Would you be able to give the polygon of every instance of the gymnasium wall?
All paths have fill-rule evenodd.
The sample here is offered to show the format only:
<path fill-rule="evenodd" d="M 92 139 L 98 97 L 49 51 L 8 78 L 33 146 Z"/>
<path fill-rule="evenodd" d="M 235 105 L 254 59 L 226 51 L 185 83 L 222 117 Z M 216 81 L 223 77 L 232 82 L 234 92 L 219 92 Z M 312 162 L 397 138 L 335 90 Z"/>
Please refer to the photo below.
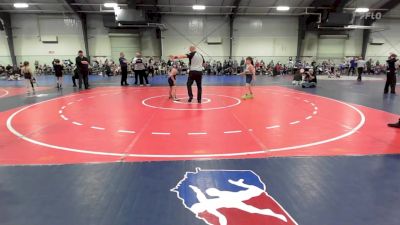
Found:
<path fill-rule="evenodd" d="M 111 43 L 108 29 L 104 27 L 102 15 L 87 15 L 88 36 L 88 40 L 89 48 L 91 56 L 111 57 L 112 53 L 111 47 Z"/>
<path fill-rule="evenodd" d="M 0 65 L 4 65 L 11 64 L 11 60 L 10 56 L 9 51 L 6 34 L 5 31 L 0 31 Z"/>
<path fill-rule="evenodd" d="M 220 16 L 162 16 L 162 23 L 166 24 L 168 29 L 162 32 L 162 52 L 164 59 L 169 55 L 183 54 L 187 53 L 190 45 L 196 45 L 201 53 L 207 58 L 216 59 L 220 59 L 226 56 L 229 56 L 229 18 Z M 208 37 L 218 37 L 222 38 L 222 43 L 210 45 L 206 43 Z"/>
<path fill-rule="evenodd" d="M 297 43 L 297 17 L 237 17 L 234 22 L 233 33 L 233 55 L 238 59 L 248 56 L 253 56 L 259 59 L 269 60 L 273 59 L 278 60 L 287 60 L 289 56 L 295 56 Z M 197 45 L 199 50 L 207 59 L 216 60 L 224 59 L 229 56 L 229 17 L 217 16 L 164 16 L 162 22 L 166 24 L 169 30 L 162 32 L 162 52 L 164 58 L 171 54 L 182 54 L 188 52 L 189 45 Z M 218 37 L 222 39 L 222 44 L 207 44 L 207 37 Z"/>
<path fill-rule="evenodd" d="M 92 56 L 111 57 L 116 61 L 120 50 L 125 50 L 128 58 L 132 58 L 135 51 L 142 51 L 144 56 L 161 56 L 165 58 L 171 54 L 180 54 L 187 53 L 189 45 L 198 45 L 198 49 L 202 52 L 207 59 L 216 60 L 226 59 L 229 55 L 229 18 L 225 16 L 163 16 L 162 21 L 169 28 L 161 33 L 162 39 L 157 39 L 155 29 L 145 30 L 135 37 L 125 36 L 116 37 L 109 34 L 109 29 L 104 27 L 102 15 L 87 15 L 89 49 Z M 12 14 L 12 23 L 14 35 L 14 44 L 18 62 L 27 60 L 33 62 L 38 59 L 40 63 L 50 63 L 53 58 L 68 59 L 74 59 L 79 49 L 85 50 L 82 32 L 82 27 L 78 19 L 72 16 L 54 15 Z M 297 48 L 298 22 L 296 17 L 280 17 L 276 16 L 260 17 L 237 16 L 234 22 L 233 56 L 237 59 L 248 56 L 252 56 L 267 62 L 272 60 L 286 63 L 289 56 L 295 56 Z M 308 32 L 304 40 L 302 52 L 303 58 L 309 61 L 314 59 L 323 60 L 331 59 L 337 62 L 342 61 L 344 57 L 361 55 L 362 35 L 362 30 L 351 31 L 349 40 L 339 39 L 319 39 L 316 33 Z M 385 27 L 384 31 L 373 32 L 372 37 L 377 37 L 384 40 L 386 44 L 377 46 L 368 45 L 367 58 L 385 60 L 389 52 L 395 52 L 400 53 L 400 24 L 398 19 L 382 19 L 375 24 Z M 11 64 L 5 32 L 0 30 L 0 64 Z M 45 44 L 40 41 L 42 36 L 58 36 L 58 44 Z M 222 39 L 222 44 L 207 44 L 207 37 L 213 38 L 218 37 Z"/>
<path fill-rule="evenodd" d="M 18 14 L 13 14 L 11 18 L 14 35 L 14 40 L 15 52 L 18 62 L 25 61 L 29 61 L 32 63 L 36 60 L 43 63 L 50 63 L 53 58 L 68 59 L 74 58 L 80 49 L 84 49 L 84 45 L 82 31 L 82 27 L 79 20 L 75 17 L 64 18 L 63 16 L 51 15 Z M 42 43 L 41 38 L 47 36 L 58 36 L 58 43 L 50 44 Z"/>
<path fill-rule="evenodd" d="M 149 29 L 140 33 L 140 43 L 142 54 L 145 56 L 151 56 L 160 57 L 161 55 L 161 39 L 159 38 L 157 38 L 156 31 L 155 29 Z"/>
<path fill-rule="evenodd" d="M 329 59 L 337 63 L 342 62 L 345 57 L 356 56 L 360 56 L 362 47 L 362 30 L 355 30 L 349 32 L 349 39 L 328 39 L 318 38 L 318 34 L 315 32 L 307 32 L 307 33 L 303 42 L 302 52 L 301 54 L 306 61 L 310 62 L 315 59 L 318 61 L 329 60 Z"/>
<path fill-rule="evenodd" d="M 387 60 L 389 53 L 396 53 L 400 55 L 400 19 L 383 19 L 378 21 L 373 25 L 378 26 L 384 28 L 381 30 L 377 30 L 372 32 L 371 37 L 380 39 L 384 41 L 384 45 L 368 45 L 367 54 L 367 58 L 375 58 L 379 59 L 381 63 Z"/>
<path fill-rule="evenodd" d="M 252 56 L 258 59 L 262 59 L 267 62 L 273 59 L 275 63 L 278 61 L 286 63 L 290 56 L 295 57 L 297 51 L 298 21 L 298 17 L 282 17 L 278 16 L 262 17 L 242 17 L 236 17 L 234 24 L 233 55 L 241 57 Z"/>
<path fill-rule="evenodd" d="M 79 50 L 85 50 L 85 47 L 82 30 L 82 26 L 78 18 L 74 16 L 50 15 L 20 14 L 13 14 L 11 18 L 14 35 L 15 52 L 17 57 L 17 62 L 29 61 L 33 64 L 36 59 L 42 64 L 50 64 L 54 58 L 74 60 Z M 155 29 L 143 31 L 141 35 L 126 35 L 120 34 L 110 35 L 108 28 L 104 27 L 103 20 L 101 15 L 87 15 L 88 33 L 88 43 L 91 56 L 95 56 L 111 58 L 117 61 L 120 50 L 126 53 L 127 58 L 132 58 L 137 51 L 142 51 L 144 56 L 160 56 L 160 40 L 156 38 Z M 0 64 L 6 64 L 11 63 L 5 32 L 0 32 Z M 42 43 L 41 38 L 48 36 L 58 36 L 58 43 Z"/>

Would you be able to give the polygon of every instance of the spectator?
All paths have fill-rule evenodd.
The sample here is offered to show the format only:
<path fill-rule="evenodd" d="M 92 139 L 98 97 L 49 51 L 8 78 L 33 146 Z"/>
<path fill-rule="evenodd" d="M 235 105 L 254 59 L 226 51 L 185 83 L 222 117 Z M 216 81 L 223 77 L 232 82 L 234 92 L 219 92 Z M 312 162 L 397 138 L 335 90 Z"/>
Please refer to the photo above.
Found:
<path fill-rule="evenodd" d="M 359 57 L 356 63 L 357 65 L 357 70 L 358 76 L 357 81 L 361 82 L 362 80 L 362 76 L 366 63 L 365 59 L 364 61 L 362 57 Z"/>

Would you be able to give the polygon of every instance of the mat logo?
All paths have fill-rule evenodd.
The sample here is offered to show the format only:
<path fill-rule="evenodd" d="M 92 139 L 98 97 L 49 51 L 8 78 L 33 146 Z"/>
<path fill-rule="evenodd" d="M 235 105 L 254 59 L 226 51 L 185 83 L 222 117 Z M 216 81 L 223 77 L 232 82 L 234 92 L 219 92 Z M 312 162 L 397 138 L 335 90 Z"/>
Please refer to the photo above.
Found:
<path fill-rule="evenodd" d="M 186 172 L 184 177 L 171 191 L 176 193 L 178 198 L 182 200 L 184 206 L 197 216 L 196 217 L 211 225 L 263 225 L 267 224 L 272 225 L 297 225 L 297 223 L 283 208 L 279 203 L 266 192 L 266 187 L 257 174 L 250 170 L 204 170 L 197 168 L 195 172 Z"/>

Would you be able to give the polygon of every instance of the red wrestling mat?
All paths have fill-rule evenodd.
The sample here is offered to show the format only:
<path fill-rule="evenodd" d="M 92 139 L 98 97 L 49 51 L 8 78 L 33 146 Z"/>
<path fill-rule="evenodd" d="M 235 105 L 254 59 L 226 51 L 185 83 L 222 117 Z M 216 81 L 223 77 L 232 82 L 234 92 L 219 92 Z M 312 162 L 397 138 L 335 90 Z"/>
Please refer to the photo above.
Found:
<path fill-rule="evenodd" d="M 0 114 L 2 138 L 0 140 L 0 164 L 46 164 L 125 161 L 171 160 L 186 159 L 237 158 L 284 156 L 359 155 L 396 153 L 400 152 L 400 130 L 386 128 L 386 123 L 398 119 L 397 115 L 361 106 L 349 104 L 332 99 L 280 87 L 255 87 L 255 99 L 243 101 L 239 98 L 244 92 L 243 87 L 204 87 L 203 105 L 186 103 L 184 87 L 178 90 L 182 99 L 178 102 L 169 101 L 167 94 L 168 88 L 163 87 L 143 88 L 98 88 L 16 109 Z"/>

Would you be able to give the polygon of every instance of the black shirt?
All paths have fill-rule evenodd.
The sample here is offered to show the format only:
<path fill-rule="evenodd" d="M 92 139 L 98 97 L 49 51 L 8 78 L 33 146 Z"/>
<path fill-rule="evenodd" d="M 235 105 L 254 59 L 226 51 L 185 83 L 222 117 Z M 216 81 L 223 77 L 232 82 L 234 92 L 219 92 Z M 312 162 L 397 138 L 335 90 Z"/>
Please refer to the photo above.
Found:
<path fill-rule="evenodd" d="M 126 62 L 126 59 L 124 57 L 120 57 L 119 60 L 121 68 L 126 69 L 128 65 Z"/>
<path fill-rule="evenodd" d="M 396 70 L 395 65 L 395 64 L 397 61 L 397 59 L 393 58 L 388 60 L 387 59 L 388 69 L 391 70 Z"/>
<path fill-rule="evenodd" d="M 54 64 L 53 68 L 54 66 L 55 75 L 58 76 L 62 76 L 63 66 L 58 64 Z"/>
<path fill-rule="evenodd" d="M 80 71 L 87 72 L 89 69 L 89 64 L 82 64 L 82 61 L 88 61 L 86 62 L 90 63 L 88 59 L 89 58 L 87 58 L 83 56 L 82 59 L 79 55 L 76 59 L 76 64 Z"/>

